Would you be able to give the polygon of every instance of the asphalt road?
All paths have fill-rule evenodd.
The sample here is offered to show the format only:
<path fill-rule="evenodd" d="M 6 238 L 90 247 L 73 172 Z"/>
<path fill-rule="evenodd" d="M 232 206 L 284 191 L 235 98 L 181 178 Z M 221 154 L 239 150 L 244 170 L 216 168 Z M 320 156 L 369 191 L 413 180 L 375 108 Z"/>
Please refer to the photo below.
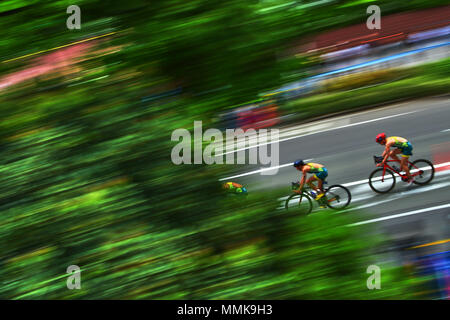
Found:
<path fill-rule="evenodd" d="M 289 164 L 298 159 L 311 159 L 315 162 L 323 164 L 328 168 L 328 185 L 337 184 L 348 185 L 353 197 L 352 204 L 364 210 L 350 211 L 344 214 L 358 214 L 361 222 L 373 224 L 379 232 L 387 233 L 395 239 L 417 238 L 422 241 L 435 241 L 450 238 L 450 166 L 441 166 L 432 182 L 425 186 L 408 186 L 398 179 L 395 188 L 388 194 L 377 194 L 370 189 L 366 180 L 375 168 L 372 156 L 382 154 L 383 148 L 374 142 L 376 134 L 384 131 L 388 135 L 402 136 L 408 139 L 414 147 L 412 160 L 421 158 L 431 160 L 435 165 L 450 162 L 450 99 L 445 97 L 418 100 L 397 104 L 377 109 L 315 122 L 293 128 L 284 129 L 279 144 L 279 167 L 277 175 L 263 175 L 259 173 L 245 174 L 262 168 L 257 165 L 241 165 L 235 175 L 243 175 L 228 179 L 244 184 L 251 193 L 263 189 L 286 187 L 286 195 L 289 194 L 290 182 L 299 180 L 298 172 Z M 436 246 L 437 251 L 448 250 L 448 244 Z"/>

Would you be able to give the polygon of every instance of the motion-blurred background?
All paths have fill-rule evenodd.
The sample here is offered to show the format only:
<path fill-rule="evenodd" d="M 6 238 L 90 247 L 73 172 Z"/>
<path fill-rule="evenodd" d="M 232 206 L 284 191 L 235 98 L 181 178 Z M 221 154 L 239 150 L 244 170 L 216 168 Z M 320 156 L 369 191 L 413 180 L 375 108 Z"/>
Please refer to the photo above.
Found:
<path fill-rule="evenodd" d="M 444 0 L 316 1 L 263 0 L 214 2 L 206 0 L 128 1 L 105 1 L 5 0 L 0 3 L 0 282 L 0 299 L 448 299 L 450 287 L 447 242 L 440 242 L 432 253 L 424 239 L 412 239 L 398 243 L 371 229 L 371 225 L 350 228 L 345 225 L 357 221 L 358 210 L 349 215 L 319 211 L 303 220 L 279 209 L 278 198 L 289 192 L 288 187 L 250 193 L 247 198 L 225 197 L 219 179 L 237 171 L 237 165 L 174 165 L 171 160 L 171 133 L 178 128 L 192 129 L 194 120 L 201 120 L 205 128 L 281 128 L 337 112 L 448 93 L 450 81 L 449 38 L 450 6 Z M 382 268 L 382 290 L 367 290 L 367 266 L 374 264 Z M 366 28 L 367 6 L 374 4 L 381 8 L 381 30 Z M 77 264 L 81 269 L 81 290 L 68 290 L 66 267 Z M 77 4 L 81 10 L 81 30 L 68 30 L 66 7 Z"/>

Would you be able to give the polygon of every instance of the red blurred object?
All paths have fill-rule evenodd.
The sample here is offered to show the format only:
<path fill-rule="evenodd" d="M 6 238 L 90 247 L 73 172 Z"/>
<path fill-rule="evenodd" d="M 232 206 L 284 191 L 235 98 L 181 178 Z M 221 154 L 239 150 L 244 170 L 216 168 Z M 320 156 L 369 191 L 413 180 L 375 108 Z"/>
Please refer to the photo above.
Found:
<path fill-rule="evenodd" d="M 258 129 L 270 127 L 279 123 L 278 107 L 275 103 L 270 101 L 259 105 L 247 108 L 241 111 L 237 111 L 237 127 L 238 127 L 244 130 L 251 129 Z"/>
<path fill-rule="evenodd" d="M 444 6 L 425 10 L 406 12 L 384 16 L 383 13 L 381 19 L 381 29 L 368 30 L 365 22 L 360 24 L 325 32 L 313 37 L 297 46 L 297 53 L 302 52 L 314 52 L 318 51 L 323 53 L 346 49 L 365 44 L 369 44 L 372 46 L 384 45 L 401 41 L 407 39 L 408 35 L 429 30 L 441 28 L 450 25 L 450 6 Z"/>
<path fill-rule="evenodd" d="M 52 72 L 58 71 L 64 73 L 68 73 L 70 70 L 70 66 L 76 62 L 76 59 L 86 54 L 90 48 L 94 46 L 94 42 L 89 43 L 84 43 L 70 46 L 66 48 L 60 49 L 52 53 L 43 56 L 36 59 L 32 62 L 32 66 L 8 75 L 0 79 L 0 90 L 7 88 L 11 86 L 43 75 Z"/>

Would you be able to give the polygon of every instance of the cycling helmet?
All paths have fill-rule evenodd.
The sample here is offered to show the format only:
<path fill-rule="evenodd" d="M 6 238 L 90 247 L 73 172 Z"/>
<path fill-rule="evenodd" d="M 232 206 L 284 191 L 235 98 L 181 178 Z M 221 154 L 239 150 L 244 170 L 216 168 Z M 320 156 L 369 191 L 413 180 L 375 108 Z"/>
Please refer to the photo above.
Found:
<path fill-rule="evenodd" d="M 227 190 L 229 193 L 234 194 L 247 195 L 248 193 L 247 189 L 243 186 L 240 184 L 233 182 L 228 182 L 223 185 L 223 188 Z"/>
<path fill-rule="evenodd" d="M 247 195 L 248 193 L 246 188 L 244 187 L 240 187 L 242 188 L 237 188 L 236 191 L 236 193 L 244 195 Z"/>
<path fill-rule="evenodd" d="M 386 135 L 385 133 L 381 133 L 377 135 L 376 138 L 376 142 L 379 143 L 384 140 L 386 139 Z"/>
<path fill-rule="evenodd" d="M 296 167 L 302 166 L 305 165 L 304 161 L 302 160 L 297 160 L 295 161 L 293 166 Z"/>

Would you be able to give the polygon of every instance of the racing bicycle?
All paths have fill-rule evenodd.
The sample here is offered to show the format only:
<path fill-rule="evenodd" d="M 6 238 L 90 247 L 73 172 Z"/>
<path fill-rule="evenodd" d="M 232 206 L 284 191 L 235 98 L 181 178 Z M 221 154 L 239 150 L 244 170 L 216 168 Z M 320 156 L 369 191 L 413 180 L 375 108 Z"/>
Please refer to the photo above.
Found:
<path fill-rule="evenodd" d="M 301 214 L 307 215 L 312 212 L 313 205 L 312 200 L 316 197 L 311 193 L 312 191 L 309 186 L 305 186 L 301 192 L 297 191 L 300 186 L 300 182 L 292 182 L 292 189 L 294 192 L 285 200 L 285 209 L 290 210 L 294 209 Z M 328 207 L 336 210 L 345 208 L 351 203 L 351 194 L 348 189 L 341 185 L 333 185 L 324 190 L 324 195 L 317 201 L 319 205 Z"/>
<path fill-rule="evenodd" d="M 369 177 L 369 185 L 372 190 L 378 193 L 386 193 L 390 191 L 394 188 L 396 181 L 395 173 L 400 176 L 401 180 L 405 182 L 408 180 L 406 173 L 402 173 L 399 160 L 390 159 L 385 162 L 383 166 L 374 170 Z M 408 165 L 411 175 L 414 179 L 414 184 L 421 185 L 428 184 L 434 178 L 435 170 L 434 166 L 430 161 L 423 159 L 419 159 L 412 162 L 408 161 Z M 381 163 L 384 157 L 373 156 L 375 164 Z"/>

